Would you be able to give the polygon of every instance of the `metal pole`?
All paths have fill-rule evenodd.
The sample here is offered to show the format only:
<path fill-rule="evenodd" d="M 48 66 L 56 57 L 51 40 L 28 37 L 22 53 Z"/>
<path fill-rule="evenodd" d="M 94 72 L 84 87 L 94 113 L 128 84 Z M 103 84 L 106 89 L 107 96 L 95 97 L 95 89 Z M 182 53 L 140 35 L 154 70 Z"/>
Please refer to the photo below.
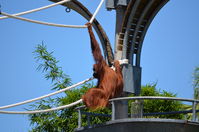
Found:
<path fill-rule="evenodd" d="M 115 106 L 114 101 L 111 102 L 112 106 L 112 111 L 111 120 L 115 120 Z"/>
<path fill-rule="evenodd" d="M 192 117 L 192 121 L 196 121 L 196 106 L 197 102 L 195 100 L 192 105 L 192 113 L 193 113 Z"/>
<path fill-rule="evenodd" d="M 81 111 L 82 110 L 78 109 L 78 128 L 81 128 Z"/>
<path fill-rule="evenodd" d="M 114 48 L 115 55 L 114 53 L 115 60 L 119 60 L 122 59 L 122 49 L 120 49 L 118 48 L 119 34 L 121 33 L 121 29 L 124 15 L 125 13 L 126 7 L 124 6 L 117 6 L 116 11 L 116 20 L 115 35 L 115 50 Z"/>
<path fill-rule="evenodd" d="M 122 49 L 120 49 L 118 48 L 118 44 L 119 34 L 121 33 L 121 29 L 124 15 L 126 10 L 126 6 L 118 5 L 116 8 L 116 20 L 115 37 L 115 60 L 119 60 L 122 59 Z M 128 101 L 124 100 L 122 101 L 115 101 L 115 119 L 119 119 L 128 118 Z M 127 94 L 123 93 L 123 97 L 124 96 Z"/>

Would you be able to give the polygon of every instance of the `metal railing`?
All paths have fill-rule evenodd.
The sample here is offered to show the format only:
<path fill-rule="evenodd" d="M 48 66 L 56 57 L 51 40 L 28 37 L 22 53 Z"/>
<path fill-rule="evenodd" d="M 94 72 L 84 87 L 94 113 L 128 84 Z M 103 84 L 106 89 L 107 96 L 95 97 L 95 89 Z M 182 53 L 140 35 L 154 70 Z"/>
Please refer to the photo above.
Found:
<path fill-rule="evenodd" d="M 88 126 L 90 126 L 90 117 L 92 116 L 96 117 L 97 116 L 109 117 L 112 119 L 110 120 L 115 120 L 115 102 L 117 101 L 128 100 L 126 101 L 132 100 L 136 101 L 141 100 L 139 101 L 148 100 L 165 100 L 176 101 L 191 102 L 192 104 L 192 110 L 178 111 L 163 112 L 151 113 L 143 113 L 143 104 L 140 108 L 141 112 L 139 114 L 141 113 L 140 117 L 142 118 L 144 116 L 164 115 L 173 114 L 183 114 L 192 113 L 192 121 L 195 122 L 197 121 L 197 114 L 195 114 L 199 112 L 199 110 L 196 110 L 196 106 L 199 102 L 199 100 L 191 99 L 180 98 L 172 97 L 167 97 L 149 96 L 139 96 L 135 97 L 126 97 L 116 98 L 109 100 L 112 106 L 111 109 L 112 109 L 112 113 L 111 115 L 107 114 L 94 113 L 82 111 L 83 108 L 85 108 L 85 106 L 77 107 L 78 113 L 78 128 L 80 128 L 82 123 L 81 120 L 83 114 L 88 116 L 87 117 Z M 132 113 L 131 114 L 132 116 Z"/>
<path fill-rule="evenodd" d="M 110 100 L 110 101 L 112 105 L 112 120 L 115 120 L 115 109 L 114 105 L 115 101 L 128 100 L 169 100 L 178 101 L 191 102 L 192 104 L 192 113 L 193 113 L 192 117 L 192 121 L 196 121 L 196 104 L 199 103 L 199 100 L 189 99 L 182 98 L 170 97 L 166 97 L 150 96 L 138 96 L 136 97 L 129 97 L 115 98 Z"/>

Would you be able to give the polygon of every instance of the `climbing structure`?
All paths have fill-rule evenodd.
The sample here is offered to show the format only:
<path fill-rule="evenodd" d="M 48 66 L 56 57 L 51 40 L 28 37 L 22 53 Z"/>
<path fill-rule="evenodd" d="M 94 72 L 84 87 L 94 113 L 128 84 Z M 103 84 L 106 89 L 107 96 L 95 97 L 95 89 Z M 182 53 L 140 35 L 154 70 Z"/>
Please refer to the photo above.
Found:
<path fill-rule="evenodd" d="M 148 28 L 155 16 L 159 11 L 168 1 L 169 0 L 131 0 L 127 7 L 123 21 L 120 35 L 119 36 L 118 46 L 117 49 L 123 51 L 123 57 L 129 59 L 129 63 L 134 66 L 140 66 L 140 59 L 142 46 L 144 38 Z"/>
<path fill-rule="evenodd" d="M 121 7 L 124 8 L 124 16 L 121 16 L 122 20 L 122 24 L 120 28 L 119 35 L 115 43 L 115 53 L 122 53 L 114 59 L 129 59 L 129 65 L 124 66 L 123 70 L 124 80 L 125 81 L 124 92 L 131 93 L 135 93 L 137 96 L 140 92 L 141 84 L 141 69 L 140 64 L 141 52 L 142 46 L 146 32 L 153 19 L 159 11 L 169 0 L 130 0 L 128 3 L 128 0 L 117 0 L 119 1 L 111 0 L 107 0 L 106 5 L 108 10 L 116 10 Z M 113 63 L 114 57 L 113 52 L 111 47 L 110 42 L 105 32 L 101 26 L 95 18 L 93 26 L 99 36 L 104 53 L 106 59 L 110 66 L 112 61 Z M 73 0 L 66 3 L 61 4 L 66 7 L 74 10 L 88 20 L 93 16 L 86 7 L 76 0 Z M 54 2 L 59 2 L 62 0 L 48 0 Z"/>
<path fill-rule="evenodd" d="M 85 25 L 81 26 L 55 24 L 31 20 L 17 16 L 21 15 L 26 14 L 48 8 L 60 4 L 75 11 L 81 15 L 90 22 L 91 21 L 96 32 L 101 42 L 104 53 L 106 59 L 108 64 L 111 65 L 114 59 L 120 60 L 124 59 L 128 59 L 128 64 L 123 65 L 124 89 L 124 95 L 129 93 L 133 93 L 137 96 L 140 92 L 141 86 L 141 68 L 140 64 L 141 56 L 141 52 L 144 39 L 148 29 L 152 21 L 161 8 L 170 0 L 107 0 L 106 5 L 108 10 L 116 10 L 117 19 L 116 26 L 116 33 L 115 50 L 113 55 L 113 53 L 110 42 L 105 32 L 102 27 L 99 23 L 95 18 L 96 13 L 100 6 L 93 15 L 89 11 L 86 7 L 82 5 L 79 1 L 75 0 L 48 0 L 56 3 L 55 4 L 41 8 L 25 12 L 12 15 L 2 12 L 0 13 L 6 17 L 0 17 L 0 20 L 9 17 L 26 21 L 47 25 L 62 27 L 85 28 L 87 27 Z M 78 127 L 77 131 L 90 131 L 95 132 L 102 131 L 106 132 L 111 131 L 117 132 L 124 131 L 138 131 L 136 132 L 155 131 L 175 132 L 181 130 L 184 132 L 197 132 L 199 128 L 199 124 L 195 122 L 197 110 L 196 109 L 196 104 L 199 103 L 199 100 L 185 99 L 180 98 L 164 97 L 123 97 L 121 98 L 111 99 L 112 109 L 111 121 L 99 127 L 95 127 L 87 129 L 81 127 L 81 111 L 82 110 L 78 109 L 79 114 Z M 128 100 L 143 100 L 145 99 L 153 99 L 186 101 L 192 103 L 192 108 L 191 112 L 193 113 L 192 120 L 194 122 L 188 122 L 180 120 L 154 119 L 124 119 L 128 117 Z M 30 114 L 46 112 L 63 109 L 76 105 L 82 102 L 81 99 L 77 101 L 67 105 L 45 110 L 29 111 L 2 111 L 1 109 L 5 109 L 28 103 L 51 96 L 65 91 L 82 84 L 93 79 L 94 78 L 90 78 L 74 85 L 56 92 L 36 98 L 18 103 L 0 107 L 0 112 L 4 114 Z M 144 123 L 145 128 L 141 127 Z M 101 0 L 101 6 L 104 0 Z"/>
<path fill-rule="evenodd" d="M 104 55 L 107 60 L 107 61 L 110 66 L 113 61 L 113 54 L 109 39 L 108 38 L 105 32 L 99 22 L 95 19 L 94 18 L 93 25 L 93 26 L 101 42 L 102 47 L 104 52 Z M 61 5 L 71 9 L 75 11 L 84 17 L 85 19 L 90 20 L 92 16 L 92 13 L 82 4 L 78 1 L 76 0 L 72 0 L 66 3 L 64 3 Z M 59 2 L 62 0 L 48 0 L 50 1 L 55 2 Z"/>
<path fill-rule="evenodd" d="M 137 95 L 139 95 L 141 87 L 141 68 L 140 64 L 141 54 L 142 47 L 145 35 L 152 21 L 161 8 L 169 1 L 167 0 L 131 0 L 127 5 L 124 15 L 121 28 L 116 46 L 117 46 L 117 52 L 120 51 L 122 52 L 121 58 L 130 60 L 129 61 L 129 65 L 123 69 L 124 75 L 126 81 L 125 90 L 127 92 L 134 93 Z M 131 81 L 129 81 L 129 78 L 131 78 Z M 116 9 L 117 11 L 117 6 Z M 133 81 L 133 86 L 132 84 Z"/>
<path fill-rule="evenodd" d="M 101 0 L 101 1 L 94 13 L 92 14 L 80 3 L 78 1 L 72 0 L 74 1 L 68 0 L 60 0 L 59 2 L 57 1 L 56 3 L 38 8 L 22 12 L 14 14 L 11 14 L 4 12 L 0 10 L 0 15 L 4 15 L 1 17 L 0 16 L 0 20 L 8 18 L 12 18 L 33 23 L 51 26 L 61 27 L 70 28 L 87 28 L 87 26 L 85 25 L 69 25 L 52 23 L 35 20 L 30 19 L 22 17 L 19 17 L 22 15 L 31 13 L 35 12 L 56 6 L 61 4 L 67 6 L 71 9 L 75 10 L 76 11 L 88 20 L 88 22 L 93 24 L 96 31 L 101 41 L 104 52 L 105 57 L 110 65 L 113 60 L 113 56 L 112 51 L 109 40 L 104 31 L 98 22 L 95 18 L 104 1 L 105 0 Z M 82 99 L 80 99 L 70 104 L 49 109 L 32 111 L 5 111 L 1 109 L 5 109 L 21 105 L 35 101 L 40 100 L 47 97 L 60 93 L 75 87 L 93 79 L 93 77 L 90 78 L 85 80 L 74 85 L 55 92 L 39 97 L 32 99 L 16 103 L 4 106 L 0 106 L 0 113 L 5 114 L 28 114 L 41 113 L 48 112 L 56 110 L 59 110 L 71 107 L 78 104 L 82 102 Z"/>

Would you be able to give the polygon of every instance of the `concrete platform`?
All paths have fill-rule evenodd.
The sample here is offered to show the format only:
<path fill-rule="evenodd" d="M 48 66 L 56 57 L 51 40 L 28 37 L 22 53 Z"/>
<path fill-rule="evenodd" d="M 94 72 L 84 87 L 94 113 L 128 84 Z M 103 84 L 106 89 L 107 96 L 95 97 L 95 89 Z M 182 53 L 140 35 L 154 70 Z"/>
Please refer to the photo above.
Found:
<path fill-rule="evenodd" d="M 127 118 L 129 119 L 123 119 L 106 122 L 105 124 L 90 126 L 89 128 L 87 127 L 82 127 L 75 130 L 77 132 L 199 132 L 199 122 L 193 122 L 184 120 L 168 119 L 141 118 L 131 119 Z"/>

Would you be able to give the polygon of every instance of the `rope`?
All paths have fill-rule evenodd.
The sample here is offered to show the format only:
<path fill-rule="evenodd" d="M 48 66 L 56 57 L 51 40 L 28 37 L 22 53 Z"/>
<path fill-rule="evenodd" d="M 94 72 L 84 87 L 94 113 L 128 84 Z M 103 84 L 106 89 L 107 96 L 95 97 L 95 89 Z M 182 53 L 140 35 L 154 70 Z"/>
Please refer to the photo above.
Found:
<path fill-rule="evenodd" d="M 3 12 L 1 12 L 1 15 L 7 16 L 13 18 L 25 21 L 34 23 L 46 25 L 51 26 L 61 27 L 76 28 L 85 28 L 88 26 L 82 25 L 66 25 L 60 24 L 50 23 L 39 21 L 34 20 L 21 17 L 16 16 Z"/>
<path fill-rule="evenodd" d="M 121 59 L 123 60 L 118 60 L 120 64 L 121 65 L 128 64 L 129 63 L 128 59 Z"/>
<path fill-rule="evenodd" d="M 51 26 L 61 27 L 76 28 L 85 28 L 88 26 L 84 25 L 66 25 L 60 24 L 50 23 L 34 20 L 21 17 L 17 17 L 21 15 L 27 14 L 38 11 L 52 7 L 58 5 L 63 4 L 63 3 L 71 1 L 72 0 L 64 0 L 47 6 L 42 7 L 27 11 L 15 14 L 10 14 L 3 12 L 0 13 L 2 15 L 4 15 L 4 17 L 0 17 L 0 21 L 2 19 L 8 18 L 8 17 L 21 20 L 34 23 L 46 25 Z M 101 1 L 93 15 L 90 20 L 89 23 L 92 23 L 100 9 L 104 1 L 105 0 L 101 0 Z"/>
<path fill-rule="evenodd" d="M 71 0 L 64 0 L 59 2 L 46 6 L 31 10 L 15 14 L 9 14 L 4 12 L 0 12 L 1 15 L 4 15 L 4 17 L 0 17 L 0 20 L 3 19 L 10 17 L 13 18 L 29 22 L 46 25 L 51 26 L 63 27 L 76 28 L 85 28 L 88 26 L 84 25 L 66 25 L 60 24 L 50 23 L 39 21 L 34 20 L 21 17 L 18 17 L 18 16 L 31 13 L 34 12 L 49 8 L 57 5 L 62 4 L 66 2 L 68 2 Z M 54 92 L 50 94 L 46 95 L 36 98 L 32 99 L 17 103 L 0 107 L 0 109 L 4 109 L 17 106 L 20 105 L 32 102 L 38 100 L 54 95 L 65 91 L 82 84 L 93 79 L 94 78 L 90 78 L 86 80 L 79 83 L 73 85 L 64 89 Z M 66 108 L 73 106 L 82 102 L 82 99 L 79 100 L 68 105 L 58 107 L 50 109 L 45 110 L 31 111 L 0 111 L 0 113 L 9 114 L 32 114 L 39 113 L 48 112 L 56 110 L 58 110 Z M 92 23 L 100 9 L 104 1 L 105 0 L 101 0 L 101 1 L 93 15 L 90 20 L 89 23 Z"/>
<path fill-rule="evenodd" d="M 99 10 L 101 7 L 104 1 L 105 0 L 101 0 L 101 1 L 93 15 L 90 20 L 89 23 L 92 23 L 96 16 L 99 11 Z"/>
<path fill-rule="evenodd" d="M 41 96 L 37 98 L 32 99 L 17 103 L 13 104 L 0 107 L 0 109 L 4 109 L 17 106 L 20 105 L 21 105 L 32 102 L 38 100 L 51 96 L 65 91 L 78 86 L 87 82 L 93 79 L 93 78 L 93 77 L 80 82 L 68 87 L 55 92 L 42 96 Z"/>
<path fill-rule="evenodd" d="M 70 1 L 72 0 L 62 0 L 62 1 L 52 4 L 38 8 L 26 11 L 14 14 L 11 15 L 16 16 L 18 16 L 27 14 L 35 12 L 46 9 L 52 7 L 65 3 Z M 2 16 L 4 17 L 0 17 L 0 21 L 2 19 L 10 18 L 7 16 Z"/>
<path fill-rule="evenodd" d="M 40 113 L 49 112 L 57 110 L 59 110 L 71 107 L 76 105 L 82 102 L 82 99 L 79 100 L 67 105 L 57 107 L 49 109 L 43 110 L 28 111 L 0 111 L 0 113 L 5 114 L 33 114 Z"/>

